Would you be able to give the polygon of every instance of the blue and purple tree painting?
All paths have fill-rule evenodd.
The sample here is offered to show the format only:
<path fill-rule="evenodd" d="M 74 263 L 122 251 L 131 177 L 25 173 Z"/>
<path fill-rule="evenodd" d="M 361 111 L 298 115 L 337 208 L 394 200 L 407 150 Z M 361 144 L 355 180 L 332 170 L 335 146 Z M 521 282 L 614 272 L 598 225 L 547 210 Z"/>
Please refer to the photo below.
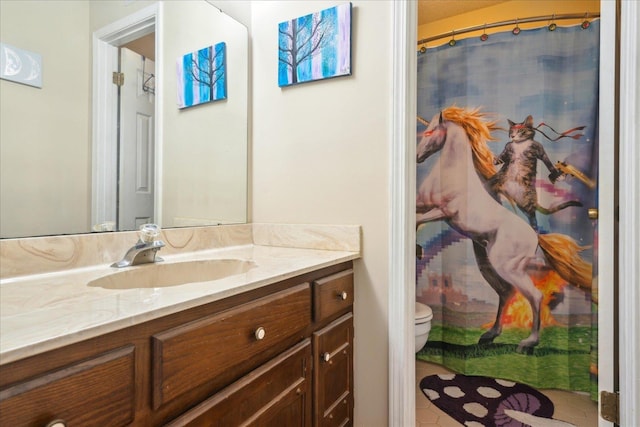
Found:
<path fill-rule="evenodd" d="M 184 55 L 177 60 L 178 104 L 179 108 L 183 108 L 227 98 L 226 78 L 226 44 L 222 42 Z"/>
<path fill-rule="evenodd" d="M 329 78 L 351 74 L 351 3 L 346 3 L 341 5 L 280 23 L 279 28 L 279 57 L 278 80 L 279 86 L 287 86 L 305 82 Z"/>

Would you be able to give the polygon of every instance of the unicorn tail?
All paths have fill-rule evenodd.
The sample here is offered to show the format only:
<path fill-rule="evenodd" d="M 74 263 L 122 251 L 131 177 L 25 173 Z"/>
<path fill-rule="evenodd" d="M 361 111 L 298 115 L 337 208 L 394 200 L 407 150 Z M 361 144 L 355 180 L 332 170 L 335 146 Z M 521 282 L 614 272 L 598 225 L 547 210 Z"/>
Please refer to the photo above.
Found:
<path fill-rule="evenodd" d="M 556 234 L 544 234 L 538 235 L 538 242 L 552 268 L 565 280 L 571 284 L 590 292 L 592 285 L 592 265 L 581 258 L 578 253 L 588 248 L 579 246 L 571 237 L 565 235 L 554 233 Z"/>
<path fill-rule="evenodd" d="M 542 214 L 547 215 L 552 214 L 568 207 L 574 206 L 577 207 L 582 207 L 583 205 L 580 201 L 571 200 L 557 205 L 546 208 L 540 205 L 536 204 L 536 210 Z"/>

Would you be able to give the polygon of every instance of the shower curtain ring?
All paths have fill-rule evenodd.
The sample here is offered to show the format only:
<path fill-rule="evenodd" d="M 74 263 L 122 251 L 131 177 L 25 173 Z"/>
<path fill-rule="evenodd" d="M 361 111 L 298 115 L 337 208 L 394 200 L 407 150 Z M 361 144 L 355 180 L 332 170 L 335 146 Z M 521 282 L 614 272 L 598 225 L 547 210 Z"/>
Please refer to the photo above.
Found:
<path fill-rule="evenodd" d="M 513 36 L 514 35 L 518 35 L 521 31 L 521 30 L 518 24 L 518 18 L 516 18 L 515 22 L 515 26 L 512 31 Z"/>
<path fill-rule="evenodd" d="M 487 25 L 485 22 L 484 27 L 484 31 L 482 35 L 480 36 L 480 40 L 484 42 L 485 41 L 490 37 L 486 34 L 486 25 Z"/>
<path fill-rule="evenodd" d="M 426 53 L 426 49 L 427 50 L 425 46 L 423 46 L 425 45 L 421 46 L 419 50 L 422 54 Z"/>
<path fill-rule="evenodd" d="M 456 43 L 455 36 L 455 31 L 452 30 L 452 37 L 450 41 L 448 43 L 451 47 L 455 46 L 457 42 Z"/>
<path fill-rule="evenodd" d="M 548 27 L 548 30 L 551 31 L 555 31 L 557 27 L 556 23 L 554 22 L 555 20 L 555 12 L 552 16 L 552 18 L 551 22 Z"/>
<path fill-rule="evenodd" d="M 584 20 L 581 25 L 582 30 L 583 29 L 586 29 L 590 27 L 590 22 L 588 19 L 588 12 L 586 12 L 585 15 Z"/>

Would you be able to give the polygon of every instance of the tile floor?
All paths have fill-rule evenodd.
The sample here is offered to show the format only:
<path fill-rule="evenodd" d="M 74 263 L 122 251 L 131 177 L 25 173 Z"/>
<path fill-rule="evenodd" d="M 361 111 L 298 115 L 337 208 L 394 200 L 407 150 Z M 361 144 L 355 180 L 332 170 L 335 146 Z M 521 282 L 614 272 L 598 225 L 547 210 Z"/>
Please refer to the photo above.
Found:
<path fill-rule="evenodd" d="M 579 427 L 595 427 L 598 423 L 598 417 L 597 404 L 591 400 L 588 395 L 557 390 L 539 390 L 553 401 L 555 409 L 553 418 L 567 422 Z M 440 373 L 448 373 L 453 372 L 442 366 L 416 360 L 416 427 L 458 427 L 462 425 L 439 409 L 429 401 L 419 388 L 419 382 L 424 376 Z"/>

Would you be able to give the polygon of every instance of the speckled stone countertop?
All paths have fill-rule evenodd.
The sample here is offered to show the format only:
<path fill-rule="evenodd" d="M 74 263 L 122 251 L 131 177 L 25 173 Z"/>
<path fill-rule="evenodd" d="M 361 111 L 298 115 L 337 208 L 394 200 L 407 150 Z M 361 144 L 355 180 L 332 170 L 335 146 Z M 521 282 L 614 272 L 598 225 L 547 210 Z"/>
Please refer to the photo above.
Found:
<path fill-rule="evenodd" d="M 167 265 L 199 260 L 229 259 L 246 261 L 249 270 L 215 280 L 152 288 L 109 289 L 89 285 L 92 280 L 134 269 L 153 274 L 154 264 L 117 269 L 110 267 L 111 263 L 118 260 L 136 240 L 136 233 L 111 233 L 104 235 L 85 235 L 24 239 L 0 240 L 0 365 L 153 319 L 254 289 L 318 269 L 360 257 L 360 226 L 259 224 L 243 225 L 164 230 L 161 237 L 167 245 L 158 254 L 165 260 L 160 264 Z"/>

